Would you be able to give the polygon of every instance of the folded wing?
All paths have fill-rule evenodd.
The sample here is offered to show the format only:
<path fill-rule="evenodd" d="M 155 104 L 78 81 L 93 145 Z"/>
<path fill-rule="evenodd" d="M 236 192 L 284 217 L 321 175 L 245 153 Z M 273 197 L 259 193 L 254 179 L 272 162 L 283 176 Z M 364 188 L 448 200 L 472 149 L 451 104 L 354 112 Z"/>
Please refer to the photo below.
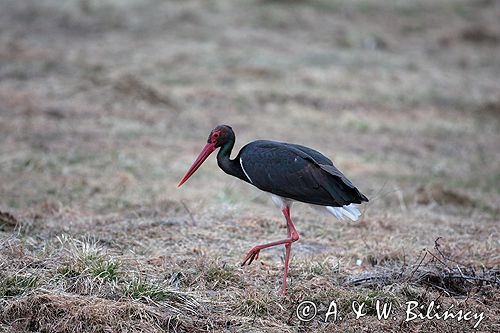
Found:
<path fill-rule="evenodd" d="M 360 203 L 368 200 L 333 164 L 328 158 L 316 151 L 306 147 L 290 144 L 264 140 L 253 142 L 242 148 L 238 157 L 245 172 L 250 179 L 252 184 L 262 190 L 287 198 L 312 204 L 337 207 L 348 205 L 352 203 Z"/>

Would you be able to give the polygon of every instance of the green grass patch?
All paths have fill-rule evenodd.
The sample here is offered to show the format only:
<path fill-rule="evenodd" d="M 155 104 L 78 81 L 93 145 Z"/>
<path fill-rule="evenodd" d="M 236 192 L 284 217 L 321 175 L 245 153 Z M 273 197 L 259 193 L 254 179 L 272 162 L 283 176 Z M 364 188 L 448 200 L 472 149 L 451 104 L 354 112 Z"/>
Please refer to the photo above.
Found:
<path fill-rule="evenodd" d="M 148 280 L 141 278 L 132 278 L 125 286 L 122 290 L 125 296 L 148 304 L 153 303 L 163 306 L 178 313 L 183 313 L 187 312 L 196 313 L 199 303 L 190 293 L 180 291 L 172 287 L 163 281 L 155 280 Z M 122 283 L 127 283 L 126 281 L 122 281 Z"/>
<path fill-rule="evenodd" d="M 97 278 L 107 281 L 117 281 L 120 271 L 120 262 L 116 260 L 110 259 L 112 260 L 100 260 L 95 263 L 92 269 L 92 275 Z"/>
<path fill-rule="evenodd" d="M 58 268 L 57 273 L 66 278 L 74 278 L 79 276 L 83 273 L 78 269 L 80 268 L 73 266 L 75 265 L 69 265 L 69 264 Z"/>
<path fill-rule="evenodd" d="M 37 287 L 39 283 L 39 280 L 37 276 L 30 275 L 24 276 L 18 275 L 13 276 L 2 279 L 0 285 L 0 297 L 12 297 L 20 295 L 24 293 Z"/>
<path fill-rule="evenodd" d="M 142 300 L 147 299 L 155 301 L 164 301 L 168 300 L 172 298 L 172 292 L 167 286 L 160 282 L 156 281 L 149 281 L 138 278 L 134 278 L 128 285 L 125 290 L 125 294 L 131 298 L 138 300 Z"/>
<path fill-rule="evenodd" d="M 106 281 L 111 282 L 117 281 L 119 277 L 121 264 L 119 260 L 109 258 L 95 240 L 86 240 L 82 241 L 70 238 L 65 235 L 63 235 L 57 238 L 63 246 L 69 253 L 71 257 L 70 262 L 63 265 L 58 269 L 58 273 L 67 278 L 74 278 L 82 275 L 86 275 Z"/>

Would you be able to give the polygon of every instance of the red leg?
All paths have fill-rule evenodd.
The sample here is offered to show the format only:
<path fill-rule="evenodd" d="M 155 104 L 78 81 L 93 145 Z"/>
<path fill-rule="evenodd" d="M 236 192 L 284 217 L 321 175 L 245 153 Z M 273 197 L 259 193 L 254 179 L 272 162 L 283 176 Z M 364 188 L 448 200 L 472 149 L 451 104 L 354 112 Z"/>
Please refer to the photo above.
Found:
<path fill-rule="evenodd" d="M 291 243 L 289 243 L 285 245 L 285 253 L 286 251 L 285 258 L 285 264 L 283 281 L 282 286 L 282 296 L 285 296 L 286 294 L 286 286 L 288 270 L 289 261 L 291 250 Z"/>
<path fill-rule="evenodd" d="M 288 267 L 291 250 L 291 244 L 299 239 L 299 236 L 291 220 L 290 215 L 290 211 L 289 207 L 285 207 L 282 211 L 286 219 L 287 225 L 287 230 L 288 238 L 283 240 L 273 242 L 261 245 L 256 246 L 249 251 L 242 264 L 243 267 L 246 264 L 250 265 L 254 260 L 258 259 L 259 254 L 261 250 L 266 248 L 275 246 L 285 244 L 285 248 L 286 252 L 285 257 L 285 270 L 283 283 L 282 290 L 282 295 L 284 296 L 286 292 L 286 280 L 288 272 Z"/>
<path fill-rule="evenodd" d="M 284 244 L 289 244 L 295 240 L 288 238 L 283 240 L 282 240 L 264 244 L 256 246 L 249 251 L 243 262 L 240 266 L 244 266 L 246 264 L 250 265 L 253 261 L 254 260 L 258 258 L 260 250 L 271 247 Z"/>
<path fill-rule="evenodd" d="M 289 207 L 287 207 L 283 210 L 283 214 L 284 214 L 287 221 L 287 230 L 289 238 L 292 239 L 292 242 L 296 241 L 300 238 L 291 220 Z M 291 243 L 289 243 L 285 245 L 285 264 L 283 281 L 282 288 L 282 296 L 286 296 L 286 286 L 289 263 L 289 262 L 291 251 Z"/>

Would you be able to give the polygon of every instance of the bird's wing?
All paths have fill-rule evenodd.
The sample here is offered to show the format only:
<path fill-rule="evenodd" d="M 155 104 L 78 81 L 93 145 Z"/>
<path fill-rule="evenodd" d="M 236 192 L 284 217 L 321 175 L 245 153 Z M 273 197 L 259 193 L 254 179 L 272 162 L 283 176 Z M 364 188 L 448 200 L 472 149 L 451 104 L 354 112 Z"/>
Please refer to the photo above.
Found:
<path fill-rule="evenodd" d="M 317 159 L 294 145 L 270 141 L 256 141 L 243 148 L 238 157 L 243 168 L 251 183 L 262 190 L 288 198 L 313 204 L 333 206 L 341 206 L 353 203 L 360 203 L 364 199 L 359 196 L 359 191 L 332 165 L 320 164 Z M 328 159 L 318 152 L 324 159 Z"/>
<path fill-rule="evenodd" d="M 310 157 L 313 158 L 315 163 L 326 165 L 333 165 L 333 162 L 328 158 L 319 152 L 311 148 L 296 144 L 284 143 L 286 145 L 299 150 L 306 154 Z"/>
<path fill-rule="evenodd" d="M 354 196 L 358 196 L 361 201 L 368 202 L 368 198 L 361 193 L 343 173 L 334 166 L 332 161 L 328 158 L 319 152 L 311 148 L 295 144 L 287 144 L 302 151 L 303 152 L 313 158 L 314 162 L 322 169 L 331 175 L 339 178 L 342 182 L 341 187 L 347 186 L 356 192 Z"/>

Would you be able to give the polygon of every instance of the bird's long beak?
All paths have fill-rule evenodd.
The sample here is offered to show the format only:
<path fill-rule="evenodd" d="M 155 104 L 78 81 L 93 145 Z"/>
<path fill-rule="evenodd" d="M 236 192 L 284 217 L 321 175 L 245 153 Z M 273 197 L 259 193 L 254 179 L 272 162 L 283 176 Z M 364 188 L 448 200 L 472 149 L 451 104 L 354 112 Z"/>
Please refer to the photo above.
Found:
<path fill-rule="evenodd" d="M 207 143 L 203 149 L 200 153 L 195 161 L 177 186 L 178 187 L 179 187 L 185 182 L 189 179 L 208 157 L 215 149 L 215 143 Z"/>

